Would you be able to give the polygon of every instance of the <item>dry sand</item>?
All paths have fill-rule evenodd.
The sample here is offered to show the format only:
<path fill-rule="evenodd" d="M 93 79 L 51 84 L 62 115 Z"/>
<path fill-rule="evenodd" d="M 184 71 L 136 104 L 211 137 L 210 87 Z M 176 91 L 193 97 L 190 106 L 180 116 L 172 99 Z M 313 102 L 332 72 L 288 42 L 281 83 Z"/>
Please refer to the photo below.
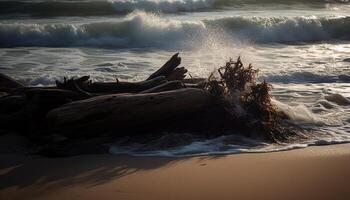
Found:
<path fill-rule="evenodd" d="M 173 200 L 186 199 L 192 200 L 259 199 L 328 199 L 332 200 L 341 199 L 350 199 L 350 144 L 340 144 L 342 145 L 321 146 L 289 151 L 270 153 L 248 154 L 238 154 L 222 156 L 208 156 L 177 159 L 104 155 L 79 156 L 66 158 L 46 158 L 38 156 L 24 156 L 12 154 L 0 154 L 0 200 L 15 199 L 36 199 L 55 200 L 92 199 L 96 200 L 109 199 L 117 200 L 132 199 L 146 200 L 150 199 Z"/>

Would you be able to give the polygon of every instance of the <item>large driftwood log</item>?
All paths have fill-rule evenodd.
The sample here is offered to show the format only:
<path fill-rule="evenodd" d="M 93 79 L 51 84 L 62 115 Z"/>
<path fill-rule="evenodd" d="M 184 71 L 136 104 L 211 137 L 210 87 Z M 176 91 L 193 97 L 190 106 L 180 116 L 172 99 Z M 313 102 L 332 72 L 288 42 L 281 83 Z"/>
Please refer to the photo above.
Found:
<path fill-rule="evenodd" d="M 125 129 L 133 129 L 140 125 L 152 124 L 152 126 L 157 126 L 157 121 L 164 120 L 176 116 L 204 109 L 212 103 L 212 96 L 207 92 L 203 90 L 190 88 L 157 93 L 143 94 L 117 94 L 100 96 L 70 103 L 53 110 L 47 114 L 47 119 L 54 129 L 63 132 L 72 136 L 76 135 L 80 136 L 89 132 L 101 132 Z"/>

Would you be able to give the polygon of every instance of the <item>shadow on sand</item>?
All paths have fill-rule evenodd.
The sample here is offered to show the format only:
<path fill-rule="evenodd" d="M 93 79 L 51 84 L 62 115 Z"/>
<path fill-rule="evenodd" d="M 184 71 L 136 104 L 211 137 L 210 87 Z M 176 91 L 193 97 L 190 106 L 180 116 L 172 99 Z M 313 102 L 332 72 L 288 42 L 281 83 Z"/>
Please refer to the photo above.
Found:
<path fill-rule="evenodd" d="M 36 185 L 44 185 L 50 187 L 62 187 L 77 184 L 84 184 L 88 186 L 94 186 L 105 183 L 118 178 L 140 171 L 154 169 L 182 161 L 185 159 L 163 158 L 137 157 L 109 155 L 88 155 L 63 158 L 48 158 L 40 156 L 29 156 L 9 154 L 0 155 L 0 189 L 3 189 L 15 186 L 19 188 Z"/>
<path fill-rule="evenodd" d="M 176 158 L 158 157 L 138 157 L 123 155 L 115 155 L 105 154 L 89 155 L 55 158 L 51 158 L 40 156 L 29 156 L 23 154 L 23 149 L 18 148 L 24 146 L 25 141 L 21 141 L 19 137 L 8 137 L 2 136 L 0 144 L 0 190 L 12 187 L 22 188 L 23 189 L 30 186 L 43 186 L 47 189 L 62 187 L 78 184 L 83 184 L 88 187 L 92 187 L 98 185 L 103 184 L 115 179 L 138 172 L 157 169 L 163 167 L 167 167 L 191 159 L 196 159 L 197 165 L 204 165 L 207 160 L 219 158 L 223 156 L 209 156 Z"/>
<path fill-rule="evenodd" d="M 88 187 L 103 184 L 108 182 L 133 173 L 141 171 L 152 170 L 162 167 L 166 167 L 192 158 L 186 158 L 136 157 L 120 155 L 110 155 L 106 154 L 102 155 L 87 155 L 62 158 L 48 158 L 40 156 L 29 156 L 9 154 L 0 155 L 0 189 L 3 189 L 15 186 L 19 188 L 23 188 L 35 185 L 44 185 L 50 188 L 67 186 L 77 184 L 84 184 Z M 222 156 L 205 156 L 197 159 L 198 161 L 198 165 L 202 165 L 207 159 L 215 159 Z"/>

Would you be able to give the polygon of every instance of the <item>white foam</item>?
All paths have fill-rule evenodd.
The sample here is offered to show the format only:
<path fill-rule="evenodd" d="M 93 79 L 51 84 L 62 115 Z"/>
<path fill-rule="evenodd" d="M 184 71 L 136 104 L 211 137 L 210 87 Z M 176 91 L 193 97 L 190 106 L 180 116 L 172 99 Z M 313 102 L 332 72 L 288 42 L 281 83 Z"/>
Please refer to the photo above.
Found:
<path fill-rule="evenodd" d="M 205 32 L 205 25 L 201 22 L 182 22 L 175 20 L 165 19 L 153 14 L 137 11 L 127 16 L 125 20 L 121 22 L 109 22 L 82 24 L 23 24 L 19 23 L 9 24 L 0 24 L 0 46 L 88 46 L 110 46 L 123 48 L 124 47 L 166 47 L 183 46 L 191 40 L 200 40 L 205 38 L 201 34 Z"/>
<path fill-rule="evenodd" d="M 350 142 L 350 137 L 345 136 L 339 136 L 335 135 L 310 139 L 293 143 L 286 143 L 272 144 L 268 142 L 261 140 L 257 139 L 253 140 L 240 135 L 225 135 L 215 139 L 207 140 L 201 140 L 195 141 L 190 144 L 184 146 L 180 146 L 173 148 L 153 150 L 141 149 L 139 145 L 122 146 L 114 144 L 110 144 L 109 152 L 113 154 L 124 154 L 136 156 L 145 156 L 168 157 L 183 157 L 192 156 L 215 155 L 219 155 L 239 153 L 255 153 L 272 152 L 289 150 L 303 148 L 310 146 L 317 145 L 324 145 L 345 143 Z M 231 144 L 227 143 L 226 140 L 230 140 Z M 237 142 L 231 142 L 236 140 Z"/>
<path fill-rule="evenodd" d="M 283 113 L 287 116 L 290 121 L 299 125 L 323 125 L 324 123 L 322 119 L 318 116 L 310 111 L 305 105 L 301 104 L 295 106 L 291 106 L 283 103 L 272 98 L 272 102 L 276 107 L 278 111 Z"/>

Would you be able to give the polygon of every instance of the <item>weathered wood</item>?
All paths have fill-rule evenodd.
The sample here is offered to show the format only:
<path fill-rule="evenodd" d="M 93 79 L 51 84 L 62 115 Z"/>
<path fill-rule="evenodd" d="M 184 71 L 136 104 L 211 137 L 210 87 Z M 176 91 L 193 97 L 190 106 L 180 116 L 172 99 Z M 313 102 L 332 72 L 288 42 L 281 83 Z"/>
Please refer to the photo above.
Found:
<path fill-rule="evenodd" d="M 180 65 L 181 61 L 181 57 L 178 57 L 179 53 L 177 53 L 173 55 L 162 67 L 152 74 L 151 74 L 147 80 L 149 80 L 157 77 L 162 76 L 168 77 L 174 70 L 174 69 Z"/>
<path fill-rule="evenodd" d="M 204 88 L 203 85 L 197 84 L 190 84 L 186 83 L 188 84 L 184 83 L 185 87 L 190 88 L 196 88 L 203 89 Z"/>
<path fill-rule="evenodd" d="M 29 99 L 33 99 L 50 101 L 54 101 L 58 99 L 69 99 L 72 101 L 85 99 L 90 97 L 92 96 L 88 95 L 69 90 L 66 90 L 54 88 L 32 88 L 32 89 L 25 91 L 25 93 L 28 98 Z"/>
<path fill-rule="evenodd" d="M 132 95 L 128 94 L 117 94 L 100 96 L 87 99 L 66 104 L 58 108 L 51 111 L 47 114 L 47 118 L 55 130 L 63 130 L 63 133 L 73 135 L 88 132 L 100 131 L 101 132 L 128 128 L 133 129 L 140 125 L 151 124 L 156 127 L 157 122 L 175 116 L 204 109 L 212 103 L 212 96 L 206 91 L 198 89 L 187 88 L 177 90 L 157 93 L 141 94 L 136 94 Z"/>
<path fill-rule="evenodd" d="M 67 79 L 65 76 L 63 82 L 57 81 L 56 82 L 56 87 L 62 89 L 74 91 L 82 95 L 89 96 L 94 96 L 88 92 L 87 92 L 81 88 L 83 88 L 88 85 L 91 84 L 91 81 L 89 80 L 90 76 L 84 76 L 79 78 L 75 78 Z"/>
<path fill-rule="evenodd" d="M 188 79 L 184 79 L 183 82 L 186 83 L 192 84 L 196 84 L 200 83 L 205 82 L 208 80 L 204 78 L 190 78 Z"/>
<path fill-rule="evenodd" d="M 180 81 L 171 81 L 167 82 L 163 84 L 147 90 L 145 90 L 139 93 L 142 94 L 151 93 L 167 91 L 174 90 L 178 89 L 185 88 L 185 85 Z"/>
<path fill-rule="evenodd" d="M 22 134 L 30 134 L 33 130 L 30 128 L 41 126 L 46 116 L 47 112 L 64 104 L 74 101 L 84 99 L 90 96 L 84 96 L 76 92 L 68 90 L 57 89 L 49 88 L 32 88 L 21 92 L 25 92 L 21 95 L 13 95 L 0 98 L 0 120 L 3 124 L 0 128 L 7 129 L 15 130 L 19 130 L 26 131 Z"/>
<path fill-rule="evenodd" d="M 179 67 L 181 68 L 177 68 L 172 71 L 167 77 L 167 80 L 171 81 L 174 80 L 182 80 L 186 77 L 186 73 L 189 71 L 183 67 Z"/>
<path fill-rule="evenodd" d="M 49 86 L 39 87 L 25 86 L 27 87 L 16 88 L 9 90 L 8 93 L 12 95 L 24 95 L 27 91 L 35 89 L 57 89 L 57 87 Z"/>
<path fill-rule="evenodd" d="M 9 89 L 24 87 L 25 86 L 21 83 L 8 76 L 4 74 L 0 73 L 0 88 Z"/>
<path fill-rule="evenodd" d="M 115 93 L 136 93 L 153 88 L 159 85 L 166 83 L 167 81 L 164 76 L 160 76 L 153 79 L 145 81 L 137 82 L 95 82 L 85 86 L 83 89 L 88 92 L 95 93 L 104 93 L 108 94 Z"/>
<path fill-rule="evenodd" d="M 197 88 L 204 89 L 206 87 L 207 83 L 207 79 L 201 78 L 192 78 L 188 79 L 185 79 L 181 81 L 185 84 L 186 87 L 193 88 Z"/>
<path fill-rule="evenodd" d="M 49 111 L 62 105 L 73 101 L 82 100 L 91 97 L 90 95 L 69 90 L 55 89 L 46 89 L 42 88 L 40 89 L 34 89 L 26 91 L 27 104 L 31 104 L 35 106 L 36 109 L 33 110 L 33 116 L 37 118 L 37 120 L 39 120 L 44 119 L 46 115 Z"/>

